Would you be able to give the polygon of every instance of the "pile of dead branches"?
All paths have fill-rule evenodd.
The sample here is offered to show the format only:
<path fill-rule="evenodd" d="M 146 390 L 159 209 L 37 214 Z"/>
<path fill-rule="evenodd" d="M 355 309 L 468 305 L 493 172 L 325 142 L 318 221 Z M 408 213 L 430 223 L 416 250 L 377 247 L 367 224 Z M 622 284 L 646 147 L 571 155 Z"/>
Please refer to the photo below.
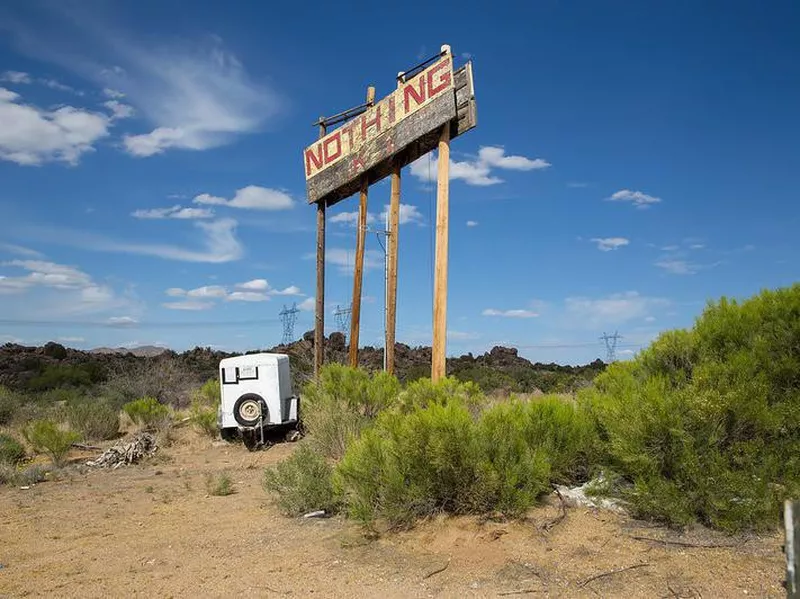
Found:
<path fill-rule="evenodd" d="M 139 432 L 129 441 L 118 444 L 108 449 L 95 459 L 87 462 L 87 466 L 115 469 L 124 465 L 134 464 L 142 459 L 155 453 L 158 448 L 155 437 L 151 434 L 146 432 Z"/>

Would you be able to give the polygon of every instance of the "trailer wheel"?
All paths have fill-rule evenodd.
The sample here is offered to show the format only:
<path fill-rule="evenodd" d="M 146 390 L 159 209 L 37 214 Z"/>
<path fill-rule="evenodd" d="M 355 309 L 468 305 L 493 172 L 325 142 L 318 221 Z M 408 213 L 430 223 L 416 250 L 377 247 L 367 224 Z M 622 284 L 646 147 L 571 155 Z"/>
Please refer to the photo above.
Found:
<path fill-rule="evenodd" d="M 263 399 L 259 396 L 255 394 L 245 394 L 238 398 L 233 407 L 233 414 L 236 421 L 242 426 L 251 427 L 257 425 L 261 418 L 267 421 L 267 408 Z"/>

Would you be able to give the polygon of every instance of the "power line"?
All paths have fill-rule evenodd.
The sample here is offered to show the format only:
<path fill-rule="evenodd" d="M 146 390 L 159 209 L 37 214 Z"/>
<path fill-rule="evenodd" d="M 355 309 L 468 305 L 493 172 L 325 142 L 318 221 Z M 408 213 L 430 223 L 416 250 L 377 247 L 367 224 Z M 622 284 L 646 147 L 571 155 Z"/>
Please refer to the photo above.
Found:
<path fill-rule="evenodd" d="M 282 310 L 279 313 L 283 326 L 283 331 L 282 344 L 287 345 L 293 341 L 294 337 L 294 328 L 299 310 L 294 302 L 291 309 L 289 309 L 284 305 Z"/>
<path fill-rule="evenodd" d="M 618 343 L 619 339 L 624 338 L 615 331 L 614 335 L 609 335 L 604 332 L 600 339 L 600 340 L 604 341 L 607 353 L 607 363 L 611 363 L 616 361 L 616 350 Z"/>
<path fill-rule="evenodd" d="M 41 320 L 19 319 L 0 319 L 0 326 L 63 327 L 78 327 L 116 329 L 170 328 L 230 327 L 259 325 L 264 324 L 275 324 L 281 321 L 275 318 L 263 318 L 261 319 L 253 319 L 233 321 L 146 321 L 140 322 L 134 319 L 114 321 Z"/>

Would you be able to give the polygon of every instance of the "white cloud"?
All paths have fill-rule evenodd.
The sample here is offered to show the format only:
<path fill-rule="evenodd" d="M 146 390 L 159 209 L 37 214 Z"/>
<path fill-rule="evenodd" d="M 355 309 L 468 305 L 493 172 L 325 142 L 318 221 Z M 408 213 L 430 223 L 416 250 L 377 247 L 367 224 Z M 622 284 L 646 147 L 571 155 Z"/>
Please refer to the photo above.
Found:
<path fill-rule="evenodd" d="M 161 304 L 164 308 L 175 310 L 192 311 L 198 311 L 210 309 L 214 306 L 213 302 L 207 302 L 191 300 L 186 301 L 170 302 Z"/>
<path fill-rule="evenodd" d="M 516 155 L 506 156 L 503 147 L 485 146 L 480 148 L 476 160 L 456 161 L 451 159 L 449 173 L 450 180 L 464 180 L 468 185 L 479 186 L 486 186 L 500 184 L 503 180 L 491 174 L 494 168 L 500 169 L 522 171 L 539 170 L 548 168 L 552 164 L 541 158 L 532 159 Z M 432 182 L 436 180 L 437 174 L 438 157 L 424 156 L 410 164 L 411 174 L 424 182 Z"/>
<path fill-rule="evenodd" d="M 204 286 L 187 291 L 186 296 L 190 298 L 201 298 L 205 299 L 216 298 L 222 298 L 227 295 L 227 291 L 224 287 L 217 285 L 212 285 L 210 286 Z"/>
<path fill-rule="evenodd" d="M 423 224 L 424 218 L 417 206 L 401 203 L 399 207 L 399 225 L 403 225 L 411 223 Z M 379 218 L 381 223 L 386 223 L 387 212 L 390 208 L 390 206 L 386 205 L 380 214 Z"/>
<path fill-rule="evenodd" d="M 479 222 L 473 220 L 469 220 L 466 222 L 466 226 L 469 227 L 474 227 L 478 226 Z"/>
<path fill-rule="evenodd" d="M 240 259 L 245 252 L 235 233 L 237 222 L 232 219 L 221 219 L 217 221 L 192 223 L 202 234 L 202 249 L 190 249 L 173 245 L 129 242 L 106 238 L 86 232 L 78 232 L 62 229 L 41 227 L 29 228 L 51 241 L 96 251 L 126 253 L 151 256 L 171 260 L 190 262 L 223 263 Z"/>
<path fill-rule="evenodd" d="M 651 310 L 668 304 L 666 299 L 643 296 L 634 290 L 629 292 L 614 294 L 600 298 L 576 297 L 568 297 L 565 301 L 565 307 L 567 318 L 573 323 L 581 323 L 590 328 L 621 324 L 636 319 L 641 319 L 649 316 Z"/>
<path fill-rule="evenodd" d="M 3 81 L 15 84 L 31 84 L 33 81 L 29 74 L 24 72 L 14 71 L 9 70 L 4 72 L 0 77 L 0 81 Z"/>
<path fill-rule="evenodd" d="M 359 214 L 357 210 L 352 212 L 345 212 L 339 213 L 330 217 L 329 222 L 334 223 L 347 224 L 355 226 L 358 222 Z M 367 212 L 367 224 L 371 224 L 375 222 L 375 218 L 374 214 Z"/>
<path fill-rule="evenodd" d="M 26 257 L 31 258 L 39 258 L 44 257 L 42 253 L 32 249 L 14 244 L 8 243 L 0 243 L 0 250 Z"/>
<path fill-rule="evenodd" d="M 85 337 L 75 336 L 64 336 L 58 338 L 59 341 L 67 343 L 80 343 L 85 341 Z"/>
<path fill-rule="evenodd" d="M 0 275 L 0 295 L 18 295 L 25 294 L 25 300 L 14 299 L 11 306 L 3 308 L 4 313 L 19 315 L 23 312 L 40 313 L 45 312 L 50 314 L 63 316 L 80 313 L 97 313 L 124 306 L 130 303 L 126 298 L 120 297 L 108 286 L 97 282 L 87 273 L 74 266 L 55 263 L 49 260 L 14 260 L 2 263 L 3 268 L 25 271 L 20 275 Z"/>
<path fill-rule="evenodd" d="M 236 190 L 235 196 L 230 200 L 204 193 L 195 197 L 193 202 L 198 204 L 215 205 L 222 205 L 234 208 L 265 210 L 282 210 L 292 208 L 295 201 L 285 192 L 253 185 Z"/>
<path fill-rule="evenodd" d="M 297 306 L 299 310 L 304 311 L 315 311 L 316 307 L 316 301 L 314 297 L 309 297 L 299 304 Z"/>
<path fill-rule="evenodd" d="M 632 191 L 627 189 L 623 189 L 612 194 L 607 200 L 611 201 L 630 202 L 638 208 L 646 208 L 653 204 L 661 202 L 661 198 L 646 194 L 640 191 Z"/>
<path fill-rule="evenodd" d="M 538 317 L 539 314 L 530 310 L 522 309 L 499 310 L 491 308 L 483 310 L 482 315 L 486 316 L 516 318 L 531 318 Z"/>
<path fill-rule="evenodd" d="M 111 111 L 113 118 L 118 119 L 123 119 L 132 117 L 135 113 L 134 108 L 117 100 L 108 100 L 102 104 Z"/>
<path fill-rule="evenodd" d="M 462 341 L 479 339 L 480 335 L 478 333 L 453 330 L 447 330 L 447 336 L 448 340 Z"/>
<path fill-rule="evenodd" d="M 248 291 L 236 291 L 227 296 L 228 301 L 241 301 L 254 302 L 269 301 L 270 297 L 266 294 L 262 292 Z"/>
<path fill-rule="evenodd" d="M 269 284 L 267 280 L 262 278 L 263 279 L 255 279 L 242 283 L 236 285 L 237 288 L 253 291 L 264 291 L 270 288 Z"/>
<path fill-rule="evenodd" d="M 136 218 L 143 219 L 180 219 L 184 220 L 195 219 L 205 219 L 212 218 L 214 214 L 213 210 L 204 208 L 183 207 L 180 205 L 176 205 L 167 208 L 145 209 L 141 209 L 134 211 L 131 215 Z"/>
<path fill-rule="evenodd" d="M 224 47 L 217 37 L 209 44 L 204 44 L 192 49 L 186 47 L 148 47 L 121 40 L 114 45 L 120 50 L 119 57 L 125 68 L 121 73 L 111 70 L 106 73 L 106 81 L 123 92 L 127 98 L 154 127 L 150 132 L 125 136 L 124 143 L 128 152 L 135 156 L 144 157 L 160 154 L 169 149 L 203 150 L 224 145 L 241 135 L 259 131 L 264 122 L 276 115 L 279 102 L 275 93 L 264 86 L 251 81 L 240 61 Z"/>
<path fill-rule="evenodd" d="M 592 238 L 591 241 L 596 243 L 599 250 L 607 252 L 608 251 L 612 251 L 624 246 L 629 245 L 629 239 L 618 237 L 611 237 L 609 238 Z"/>
<path fill-rule="evenodd" d="M 170 296 L 171 297 L 181 297 L 186 295 L 187 291 L 181 288 L 170 288 L 165 291 L 166 295 Z"/>
<path fill-rule="evenodd" d="M 70 106 L 62 106 L 52 110 L 44 110 L 32 105 L 21 103 L 19 95 L 0 86 L 0 160 L 6 160 L 22 165 L 40 165 L 46 162 L 65 162 L 72 165 L 77 164 L 83 154 L 94 150 L 94 144 L 109 134 L 110 119 L 106 115 Z"/>
<path fill-rule="evenodd" d="M 110 317 L 107 322 L 108 325 L 113 326 L 130 326 L 138 324 L 138 319 L 130 316 L 119 316 L 117 317 Z"/>
<path fill-rule="evenodd" d="M 696 274 L 702 267 L 697 264 L 691 263 L 685 260 L 675 259 L 664 259 L 655 263 L 656 266 L 671 274 L 682 275 L 687 275 Z"/>
<path fill-rule="evenodd" d="M 274 290 L 270 293 L 273 295 L 288 296 L 293 296 L 302 295 L 300 288 L 296 286 L 292 285 L 292 286 L 287 287 L 282 290 Z"/>
<path fill-rule="evenodd" d="M 689 247 L 689 249 L 694 250 L 698 250 L 706 248 L 704 244 L 696 243 L 695 244 L 691 244 Z"/>
<path fill-rule="evenodd" d="M 109 88 L 105 88 L 101 91 L 105 96 L 113 100 L 118 100 L 126 96 L 125 94 L 117 90 Z"/>

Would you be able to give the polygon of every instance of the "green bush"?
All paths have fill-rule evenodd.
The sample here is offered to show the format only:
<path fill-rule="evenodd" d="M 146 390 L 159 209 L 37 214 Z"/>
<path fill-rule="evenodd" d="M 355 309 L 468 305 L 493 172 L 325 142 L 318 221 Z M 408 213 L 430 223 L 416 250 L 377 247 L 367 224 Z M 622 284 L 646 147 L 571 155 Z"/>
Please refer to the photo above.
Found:
<path fill-rule="evenodd" d="M 264 472 L 263 486 L 266 491 L 276 494 L 279 508 L 288 516 L 298 516 L 316 510 L 324 510 L 329 513 L 335 513 L 339 507 L 334 492 L 332 480 L 333 470 L 324 457 L 315 451 L 307 443 L 302 443 L 291 456 L 274 467 L 269 468 Z"/>
<path fill-rule="evenodd" d="M 62 466 L 72 444 L 80 440 L 80 434 L 69 430 L 62 430 L 55 422 L 48 420 L 39 420 L 29 423 L 23 430 L 24 437 L 36 452 L 48 455 L 55 466 Z"/>
<path fill-rule="evenodd" d="M 194 393 L 190 408 L 190 417 L 193 424 L 200 432 L 211 437 L 216 437 L 219 432 L 217 421 L 218 408 L 220 403 L 220 384 L 218 379 L 212 379 L 203 384 L 203 386 Z"/>
<path fill-rule="evenodd" d="M 227 496 L 235 493 L 233 482 L 229 475 L 226 473 L 221 473 L 216 476 L 209 474 L 206 479 L 206 486 L 209 494 L 215 496 Z"/>
<path fill-rule="evenodd" d="M 15 465 L 21 462 L 25 459 L 26 455 L 23 445 L 12 436 L 5 434 L 0 434 L 0 463 L 4 464 Z"/>
<path fill-rule="evenodd" d="M 350 516 L 366 523 L 380 517 L 395 526 L 407 526 L 415 520 L 438 512 L 467 513 L 473 510 L 475 503 L 472 493 L 477 476 L 478 448 L 476 441 L 474 420 L 465 406 L 460 401 L 447 401 L 404 412 L 387 411 L 379 415 L 374 427 L 364 430 L 360 438 L 353 441 L 335 471 L 334 483 L 338 493 L 343 498 Z"/>
<path fill-rule="evenodd" d="M 168 407 L 160 403 L 154 397 L 144 397 L 123 405 L 123 410 L 134 423 L 143 429 L 151 430 L 164 427 L 169 422 L 170 414 Z"/>
<path fill-rule="evenodd" d="M 453 402 L 466 406 L 473 414 L 477 414 L 484 406 L 486 400 L 478 384 L 471 382 L 464 382 L 452 377 L 445 377 L 434 383 L 430 378 L 421 378 L 409 383 L 400 395 L 397 403 L 400 409 L 407 412 L 432 405 L 446 405 Z"/>
<path fill-rule="evenodd" d="M 115 438 L 119 432 L 119 413 L 104 401 L 99 399 L 97 400 L 83 400 L 67 405 L 65 409 L 66 418 L 71 428 L 80 433 L 85 441 L 101 441 Z"/>
<path fill-rule="evenodd" d="M 603 460 L 631 484 L 623 494 L 638 515 L 658 519 L 675 526 L 697 521 L 713 527 L 732 531 L 769 528 L 778 522 L 781 500 L 800 493 L 800 284 L 787 288 L 764 292 L 740 303 L 725 299 L 709 304 L 690 331 L 664 333 L 633 362 L 614 364 L 596 379 L 596 389 L 583 393 L 581 401 L 596 424 L 602 444 Z"/>
<path fill-rule="evenodd" d="M 370 424 L 380 412 L 394 404 L 400 391 L 400 383 L 396 378 L 384 372 L 380 372 L 371 376 L 363 370 L 350 368 L 334 363 L 325 366 L 321 371 L 319 385 L 313 382 L 308 383 L 304 388 L 302 404 L 302 418 L 309 435 L 309 441 L 318 452 L 327 457 L 338 458 L 344 454 L 348 442 L 358 437 L 362 430 Z"/>
<path fill-rule="evenodd" d="M 0 426 L 5 426 L 10 424 L 20 410 L 21 400 L 17 394 L 4 387 L 0 386 Z"/>

